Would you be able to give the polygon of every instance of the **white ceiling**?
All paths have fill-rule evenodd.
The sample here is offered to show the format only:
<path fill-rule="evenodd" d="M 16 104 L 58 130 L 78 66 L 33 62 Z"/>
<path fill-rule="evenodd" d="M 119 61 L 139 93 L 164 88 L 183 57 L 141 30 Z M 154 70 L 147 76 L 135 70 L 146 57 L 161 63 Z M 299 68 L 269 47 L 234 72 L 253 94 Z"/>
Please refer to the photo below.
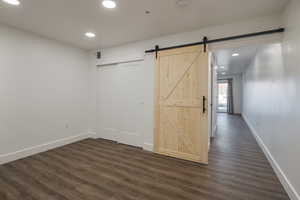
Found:
<path fill-rule="evenodd" d="M 218 74 L 221 78 L 222 77 L 223 73 L 227 73 L 224 75 L 229 75 L 240 74 L 246 69 L 254 58 L 259 47 L 260 46 L 250 46 L 246 47 L 232 49 L 228 49 L 222 50 L 215 52 L 216 59 L 217 59 L 218 70 Z M 231 56 L 233 53 L 237 53 L 240 55 L 236 57 Z M 222 70 L 221 66 L 225 67 Z"/>
<path fill-rule="evenodd" d="M 16 7 L 8 5 L 0 0 L 0 22 L 53 39 L 64 42 L 86 49 L 94 49 L 100 47 L 106 47 L 118 45 L 129 42 L 147 39 L 173 33 L 188 31 L 211 25 L 224 24 L 251 18 L 256 17 L 269 15 L 281 12 L 288 0 L 189 0 L 188 6 L 180 6 L 176 4 L 176 0 L 117 0 L 117 8 L 112 10 L 106 9 L 102 7 L 99 0 L 21 0 L 21 6 Z M 83 34 L 88 31 L 94 31 L 98 36 L 94 39 L 86 39 Z M 146 10 L 150 11 L 150 14 L 145 14 Z"/>

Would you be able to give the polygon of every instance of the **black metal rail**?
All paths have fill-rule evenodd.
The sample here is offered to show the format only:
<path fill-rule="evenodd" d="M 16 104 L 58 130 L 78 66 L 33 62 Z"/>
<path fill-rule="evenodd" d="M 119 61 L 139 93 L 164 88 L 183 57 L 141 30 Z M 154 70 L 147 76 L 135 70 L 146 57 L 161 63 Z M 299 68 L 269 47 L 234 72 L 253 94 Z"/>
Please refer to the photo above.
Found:
<path fill-rule="evenodd" d="M 178 48 L 186 47 L 191 46 L 201 45 L 205 44 L 221 42 L 227 41 L 240 39 L 245 38 L 271 34 L 280 33 L 284 32 L 285 30 L 284 28 L 280 28 L 278 29 L 274 29 L 266 31 L 251 33 L 242 35 L 238 35 L 234 36 L 221 38 L 217 39 L 208 40 L 204 40 L 200 42 L 184 44 L 182 45 L 172 46 L 170 47 L 160 48 L 157 44 L 155 49 L 147 50 L 146 49 L 145 53 L 150 53 L 167 50 Z"/>

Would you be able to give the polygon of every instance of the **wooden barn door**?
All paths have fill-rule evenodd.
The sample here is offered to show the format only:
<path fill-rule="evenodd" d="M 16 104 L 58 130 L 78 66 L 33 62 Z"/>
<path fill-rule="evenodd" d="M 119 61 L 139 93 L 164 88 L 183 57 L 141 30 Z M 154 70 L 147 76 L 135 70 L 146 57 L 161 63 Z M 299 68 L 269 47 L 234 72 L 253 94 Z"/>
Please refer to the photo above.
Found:
<path fill-rule="evenodd" d="M 208 164 L 208 107 L 207 103 L 208 93 L 208 72 L 209 58 L 208 53 L 203 52 L 203 46 L 194 46 L 163 51 L 158 52 L 156 64 L 156 111 L 155 118 L 156 123 L 155 128 L 155 152 L 161 154 L 178 158 Z"/>

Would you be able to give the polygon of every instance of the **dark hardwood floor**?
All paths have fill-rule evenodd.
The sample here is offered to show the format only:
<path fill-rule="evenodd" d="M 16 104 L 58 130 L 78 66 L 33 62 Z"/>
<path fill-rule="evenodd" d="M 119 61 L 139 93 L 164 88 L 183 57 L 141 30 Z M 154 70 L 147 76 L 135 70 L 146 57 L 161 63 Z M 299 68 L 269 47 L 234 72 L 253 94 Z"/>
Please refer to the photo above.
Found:
<path fill-rule="evenodd" d="M 258 146 L 242 118 L 238 116 L 231 116 L 221 113 L 218 118 L 219 126 L 216 140 L 212 141 L 209 157 L 209 165 L 207 166 L 181 160 L 165 157 L 144 151 L 140 149 L 103 140 L 95 140 L 89 139 L 30 157 L 0 166 L 0 200 L 75 200 L 148 200 L 284 200 L 289 199 L 264 155 Z"/>

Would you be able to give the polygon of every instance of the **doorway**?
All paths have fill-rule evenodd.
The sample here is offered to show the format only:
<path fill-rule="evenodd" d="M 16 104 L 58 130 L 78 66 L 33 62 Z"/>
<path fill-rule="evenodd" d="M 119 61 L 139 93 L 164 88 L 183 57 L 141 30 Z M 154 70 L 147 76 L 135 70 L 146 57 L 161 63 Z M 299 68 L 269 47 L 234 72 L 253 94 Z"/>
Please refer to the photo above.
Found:
<path fill-rule="evenodd" d="M 219 80 L 218 83 L 218 104 L 217 109 L 219 113 L 228 113 L 228 81 L 226 80 Z"/>

